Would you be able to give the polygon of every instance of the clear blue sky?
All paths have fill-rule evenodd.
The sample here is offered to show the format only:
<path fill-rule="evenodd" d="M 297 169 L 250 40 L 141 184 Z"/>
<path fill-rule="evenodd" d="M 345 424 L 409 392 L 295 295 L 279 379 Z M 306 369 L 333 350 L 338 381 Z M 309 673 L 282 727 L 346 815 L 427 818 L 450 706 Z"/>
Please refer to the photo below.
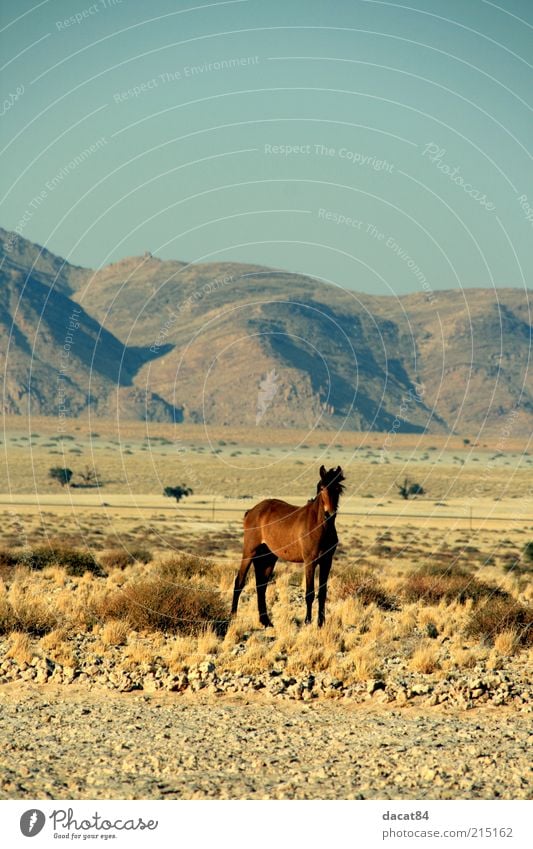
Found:
<path fill-rule="evenodd" d="M 532 76 L 533 6 L 528 0 L 412 0 L 412 5 L 358 0 L 236 0 L 232 2 L 80 0 L 3 0 L 0 13 L 2 81 L 0 223 L 78 264 L 95 267 L 148 250 L 161 257 L 192 261 L 227 260 L 253 262 L 312 274 L 356 290 L 383 294 L 421 291 L 423 276 L 431 288 L 530 285 L 533 262 Z"/>

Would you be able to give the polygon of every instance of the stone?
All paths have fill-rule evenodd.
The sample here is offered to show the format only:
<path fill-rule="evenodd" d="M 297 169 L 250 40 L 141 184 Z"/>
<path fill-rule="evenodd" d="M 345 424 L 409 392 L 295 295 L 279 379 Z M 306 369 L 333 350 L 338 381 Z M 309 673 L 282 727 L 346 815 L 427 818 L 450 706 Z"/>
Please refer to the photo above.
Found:
<path fill-rule="evenodd" d="M 153 673 L 148 673 L 150 674 L 145 675 L 142 683 L 142 687 L 144 691 L 149 692 L 154 692 L 162 688 L 160 680 L 156 678 Z"/>

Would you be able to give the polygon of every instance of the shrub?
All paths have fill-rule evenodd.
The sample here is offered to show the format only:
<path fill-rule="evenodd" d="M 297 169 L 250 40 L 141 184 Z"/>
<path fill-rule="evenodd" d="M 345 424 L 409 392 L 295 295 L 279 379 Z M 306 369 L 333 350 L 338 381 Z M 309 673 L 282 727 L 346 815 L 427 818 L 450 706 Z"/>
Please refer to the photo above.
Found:
<path fill-rule="evenodd" d="M 221 632 L 227 621 L 226 606 L 218 591 L 194 584 L 186 585 L 173 585 L 157 579 L 148 579 L 130 585 L 104 599 L 99 612 L 106 619 L 125 620 L 132 629 L 139 630 L 155 630 L 196 634 L 210 626 Z"/>
<path fill-rule="evenodd" d="M 443 600 L 447 602 L 457 601 L 463 604 L 468 598 L 477 601 L 488 597 L 509 598 L 508 594 L 504 591 L 479 581 L 464 569 L 455 566 L 451 567 L 444 564 L 432 564 L 425 566 L 408 576 L 403 586 L 404 597 L 409 601 L 423 600 L 426 604 L 435 604 Z"/>
<path fill-rule="evenodd" d="M 114 568 L 123 569 L 137 562 L 148 563 L 152 560 L 152 554 L 148 550 L 141 548 L 133 548 L 129 549 L 123 548 L 113 548 L 99 554 L 99 563 L 106 569 L 110 569 Z"/>
<path fill-rule="evenodd" d="M 5 581 L 11 579 L 13 575 L 14 569 L 17 564 L 17 556 L 14 551 L 7 549 L 0 549 L 0 579 Z"/>
<path fill-rule="evenodd" d="M 424 495 L 425 491 L 421 485 L 417 483 L 413 483 L 407 478 L 405 478 L 403 484 L 396 484 L 398 491 L 402 498 L 406 500 L 411 496 Z"/>
<path fill-rule="evenodd" d="M 86 486 L 92 486 L 97 487 L 100 485 L 99 480 L 99 475 L 96 469 L 86 464 L 84 470 L 78 474 Z"/>
<path fill-rule="evenodd" d="M 11 592 L 9 596 L 5 593 L 0 594 L 0 633 L 5 634 L 15 631 L 38 636 L 42 636 L 57 627 L 57 618 L 43 597 L 21 589 L 16 592 Z"/>
<path fill-rule="evenodd" d="M 533 541 L 529 541 L 524 545 L 523 554 L 525 560 L 530 563 L 533 563 Z"/>
<path fill-rule="evenodd" d="M 17 565 L 24 565 L 35 571 L 40 571 L 49 566 L 63 566 L 69 576 L 81 576 L 88 571 L 100 577 L 106 576 L 104 572 L 90 552 L 63 545 L 45 545 L 19 551 L 17 555 Z"/>
<path fill-rule="evenodd" d="M 466 629 L 467 636 L 481 638 L 493 643 L 496 636 L 505 632 L 513 631 L 516 635 L 517 642 L 522 645 L 533 645 L 533 610 L 522 605 L 511 598 L 490 598 L 485 603 L 480 605 L 471 616 Z"/>
<path fill-rule="evenodd" d="M 157 568 L 157 574 L 164 580 L 171 582 L 187 581 L 194 577 L 201 578 L 206 578 L 213 577 L 218 571 L 214 562 L 207 558 L 190 554 L 180 554 L 168 558 L 162 561 Z"/>
<path fill-rule="evenodd" d="M 338 592 L 338 598 L 342 600 L 349 597 L 358 598 L 365 606 L 373 603 L 380 608 L 384 610 L 396 610 L 397 606 L 392 596 L 385 592 L 375 577 L 371 572 L 353 567 L 348 567 L 338 575 L 340 586 Z"/>
<path fill-rule="evenodd" d="M 50 468 L 49 473 L 50 478 L 59 482 L 61 486 L 65 486 L 69 484 L 73 474 L 72 470 L 68 468 L 59 466 Z"/>

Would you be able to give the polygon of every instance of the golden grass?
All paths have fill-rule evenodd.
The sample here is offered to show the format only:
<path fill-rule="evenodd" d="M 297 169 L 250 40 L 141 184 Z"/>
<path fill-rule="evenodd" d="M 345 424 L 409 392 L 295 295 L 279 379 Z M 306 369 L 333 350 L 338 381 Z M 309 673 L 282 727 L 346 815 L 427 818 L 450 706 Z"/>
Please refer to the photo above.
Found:
<path fill-rule="evenodd" d="M 110 619 L 102 628 L 100 638 L 101 641 L 104 646 L 119 646 L 123 645 L 127 642 L 128 634 L 130 630 L 128 623 L 122 619 Z"/>
<path fill-rule="evenodd" d="M 425 640 L 414 650 L 410 660 L 409 667 L 412 671 L 427 674 L 431 674 L 440 668 L 438 647 L 432 642 Z"/>
<path fill-rule="evenodd" d="M 175 635 L 169 647 L 168 645 L 163 655 L 171 673 L 176 674 L 187 670 L 205 656 L 198 650 L 198 643 L 197 639 L 189 635 Z"/>
<path fill-rule="evenodd" d="M 353 649 L 349 653 L 347 661 L 349 665 L 349 672 L 351 669 L 351 678 L 356 681 L 365 681 L 372 678 L 379 677 L 380 673 L 380 660 L 374 646 L 361 646 Z"/>
<path fill-rule="evenodd" d="M 153 644 L 147 645 L 145 643 L 134 640 L 133 642 L 129 642 L 124 651 L 124 665 L 131 668 L 138 666 L 149 666 L 154 659 L 155 653 Z"/>
<path fill-rule="evenodd" d="M 32 644 L 29 636 L 27 633 L 15 631 L 10 636 L 7 650 L 5 656 L 13 659 L 19 664 L 29 664 L 32 658 Z"/>
<path fill-rule="evenodd" d="M 204 631 L 200 633 L 197 639 L 197 650 L 202 655 L 219 654 L 221 642 L 219 637 L 212 628 L 208 627 Z"/>
<path fill-rule="evenodd" d="M 519 648 L 521 640 L 520 637 L 520 633 L 515 629 L 510 629 L 499 632 L 494 640 L 494 648 L 497 653 L 504 656 L 511 656 L 515 654 Z"/>
<path fill-rule="evenodd" d="M 0 630 L 6 632 L 13 630 L 20 631 L 35 635 L 41 635 L 57 626 L 57 616 L 50 598 L 44 593 L 37 583 L 32 582 L 31 577 L 26 575 L 21 575 L 19 579 L 14 581 L 7 592 L 3 595 L 0 607 Z"/>
<path fill-rule="evenodd" d="M 65 627 L 60 627 L 51 631 L 39 640 L 39 647 L 44 654 L 63 666 L 68 667 L 75 667 L 75 657 L 68 639 L 68 633 Z"/>
<path fill-rule="evenodd" d="M 294 677 L 322 672 L 350 684 L 384 675 L 386 659 L 397 655 L 412 673 L 445 677 L 450 671 L 482 665 L 491 669 L 501 668 L 520 652 L 522 658 L 531 642 L 531 612 L 526 600 L 533 597 L 529 576 L 508 573 L 497 558 L 475 577 L 481 558 L 488 558 L 493 548 L 476 540 L 472 563 L 457 570 L 420 568 L 420 549 L 429 542 L 424 533 L 413 556 L 383 564 L 377 556 L 366 555 L 367 565 L 358 565 L 342 554 L 336 559 L 329 584 L 326 624 L 321 630 L 316 625 L 317 605 L 315 601 L 313 624 L 304 627 L 305 602 L 301 568 L 278 565 L 275 578 L 267 590 L 267 602 L 275 627 L 266 631 L 259 626 L 253 573 L 249 577 L 236 618 L 229 621 L 225 636 L 216 626 L 228 620 L 236 563 L 220 559 L 157 552 L 148 564 L 138 559 L 109 570 L 107 577 L 85 571 L 82 575 L 69 575 L 68 564 L 50 563 L 37 572 L 20 566 L 13 570 L 6 559 L 7 578 L 0 580 L 0 633 L 11 635 L 16 656 L 23 658 L 35 650 L 66 666 L 74 666 L 72 635 L 92 634 L 92 652 L 116 657 L 119 667 L 153 669 L 156 662 L 164 663 L 175 674 L 213 656 L 219 672 L 226 670 L 254 676 L 278 667 Z M 412 598 L 402 590 L 414 576 L 417 582 L 421 576 L 441 583 L 439 592 Z M 399 529 L 389 532 L 387 543 L 399 549 L 405 535 L 414 549 L 413 532 Z M 430 564 L 433 550 L 445 550 L 445 537 L 434 538 L 424 558 Z M 459 531 L 446 545 L 458 548 L 466 542 Z M 374 531 L 367 535 L 369 548 L 375 541 Z M 462 583 L 457 593 L 456 578 Z"/>
<path fill-rule="evenodd" d="M 445 667 L 464 669 L 469 669 L 475 667 L 482 657 L 476 650 L 462 647 L 458 647 L 450 650 L 450 659 Z"/>

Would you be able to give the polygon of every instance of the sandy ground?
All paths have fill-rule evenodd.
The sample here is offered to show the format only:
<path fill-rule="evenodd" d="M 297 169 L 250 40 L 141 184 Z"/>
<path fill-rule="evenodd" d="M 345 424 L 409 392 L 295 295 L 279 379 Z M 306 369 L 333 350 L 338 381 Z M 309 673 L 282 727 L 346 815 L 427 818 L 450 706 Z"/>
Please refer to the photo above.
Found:
<path fill-rule="evenodd" d="M 237 699 L 194 696 L 116 694 L 83 690 L 13 684 L 0 689 L 1 773 L 0 798 L 301 799 L 453 799 L 532 798 L 533 772 L 530 755 L 533 732 L 530 716 L 503 709 L 478 709 L 467 713 L 445 714 L 435 710 L 371 708 L 328 704 L 274 704 L 262 698 Z"/>
<path fill-rule="evenodd" d="M 126 517 L 149 518 L 155 511 L 166 514 L 168 520 L 189 521 L 212 523 L 241 522 L 244 513 L 256 500 L 237 498 L 211 497 L 203 495 L 192 496 L 178 504 L 164 497 L 146 493 L 87 493 L 74 490 L 43 495 L 0 493 L 0 511 L 12 511 L 21 515 L 37 515 L 45 509 L 61 515 L 98 510 L 107 518 L 122 519 Z M 427 499 L 370 501 L 363 498 L 343 498 L 339 514 L 339 524 L 348 527 L 364 524 L 378 527 L 410 524 L 414 526 L 470 528 L 500 530 L 516 527 L 533 529 L 533 498 L 507 499 L 496 501 L 492 498 L 454 498 L 442 503 Z M 302 498 L 297 496 L 293 500 L 296 505 L 304 503 Z"/>

